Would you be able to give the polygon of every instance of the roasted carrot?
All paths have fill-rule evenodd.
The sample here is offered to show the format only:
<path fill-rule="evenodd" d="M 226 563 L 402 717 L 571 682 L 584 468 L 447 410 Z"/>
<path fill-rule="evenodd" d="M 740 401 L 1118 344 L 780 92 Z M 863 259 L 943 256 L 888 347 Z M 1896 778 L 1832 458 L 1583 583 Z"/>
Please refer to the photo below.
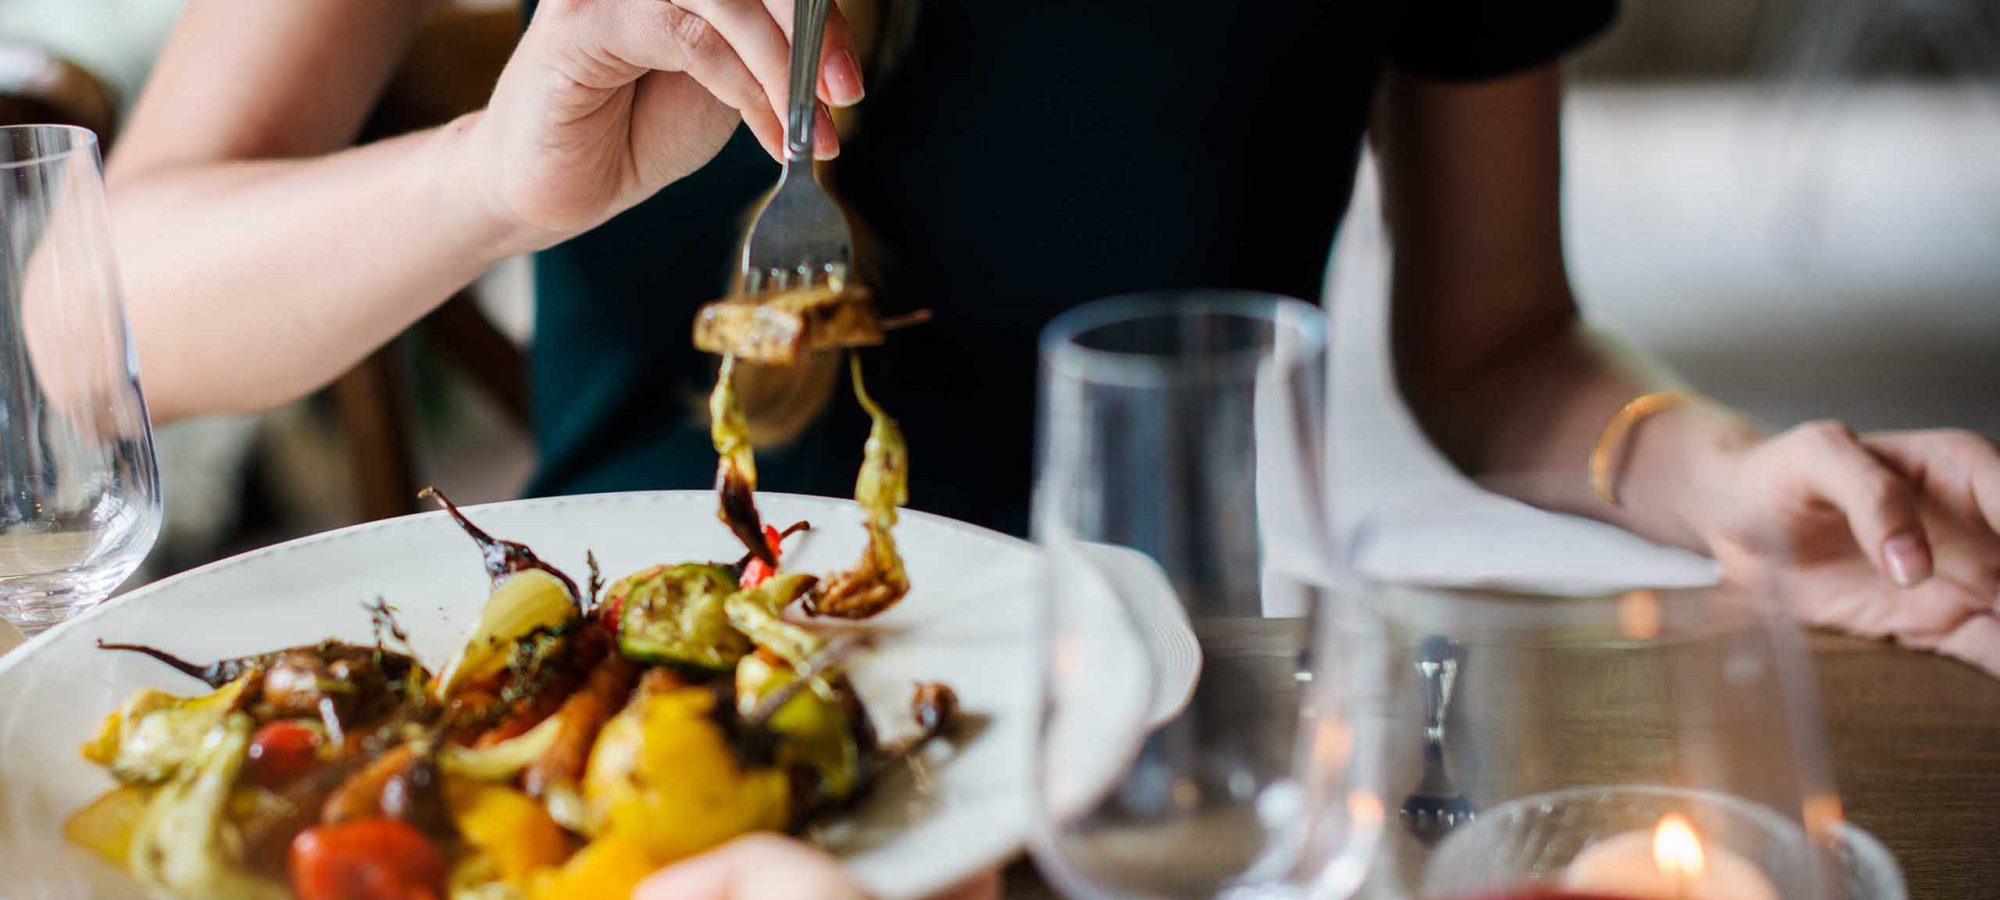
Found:
<path fill-rule="evenodd" d="M 523 786 L 530 795 L 540 796 L 552 784 L 576 782 L 581 776 L 594 741 L 606 721 L 625 701 L 638 678 L 640 669 L 636 663 L 619 653 L 610 653 L 590 671 L 582 687 L 567 697 L 556 715 L 560 723 L 554 742 L 523 772 Z"/>

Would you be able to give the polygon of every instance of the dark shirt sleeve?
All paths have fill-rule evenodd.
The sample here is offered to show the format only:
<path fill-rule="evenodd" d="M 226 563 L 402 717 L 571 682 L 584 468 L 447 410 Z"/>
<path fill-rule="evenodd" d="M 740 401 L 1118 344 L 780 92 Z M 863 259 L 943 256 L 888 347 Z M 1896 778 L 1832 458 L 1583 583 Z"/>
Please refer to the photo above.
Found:
<path fill-rule="evenodd" d="M 1388 57 L 1397 67 L 1416 75 L 1455 80 L 1473 80 L 1499 77 L 1547 63 L 1578 47 L 1602 31 L 1617 15 L 1617 0 L 1432 0 L 1416 4 L 1393 33 Z"/>

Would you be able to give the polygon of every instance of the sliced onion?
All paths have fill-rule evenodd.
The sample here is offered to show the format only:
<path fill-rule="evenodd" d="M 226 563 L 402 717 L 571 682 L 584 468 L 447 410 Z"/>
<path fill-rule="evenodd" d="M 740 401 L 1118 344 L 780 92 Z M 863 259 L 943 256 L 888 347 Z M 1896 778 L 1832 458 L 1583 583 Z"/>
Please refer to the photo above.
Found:
<path fill-rule="evenodd" d="M 448 698 L 462 685 L 482 680 L 503 671 L 515 642 L 539 629 L 560 627 L 579 614 L 575 600 L 561 580 L 540 569 L 525 569 L 510 576 L 490 595 L 478 623 L 461 651 L 446 665 L 438 679 L 436 692 L 439 699 Z"/>

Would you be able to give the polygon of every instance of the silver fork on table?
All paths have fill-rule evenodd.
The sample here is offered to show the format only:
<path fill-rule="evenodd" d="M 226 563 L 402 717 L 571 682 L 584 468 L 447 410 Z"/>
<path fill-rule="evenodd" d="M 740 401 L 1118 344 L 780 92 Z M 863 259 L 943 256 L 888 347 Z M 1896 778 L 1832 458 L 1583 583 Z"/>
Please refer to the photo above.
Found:
<path fill-rule="evenodd" d="M 1418 785 L 1406 799 L 1401 810 L 1401 818 L 1413 836 L 1427 845 L 1435 844 L 1454 828 L 1475 818 L 1476 810 L 1453 781 L 1446 767 L 1444 752 L 1445 724 L 1453 689 L 1465 653 L 1459 644 L 1442 635 L 1430 635 L 1420 643 L 1415 663 L 1424 684 L 1425 723 L 1423 771 Z"/>
<path fill-rule="evenodd" d="M 817 78 L 824 30 L 831 0 L 795 0 L 795 21 L 790 60 L 789 100 L 784 163 L 779 183 L 755 218 L 744 241 L 742 262 L 743 290 L 748 293 L 810 287 L 824 282 L 837 287 L 846 279 L 852 255 L 851 229 L 839 206 L 816 180 L 813 160 Z"/>

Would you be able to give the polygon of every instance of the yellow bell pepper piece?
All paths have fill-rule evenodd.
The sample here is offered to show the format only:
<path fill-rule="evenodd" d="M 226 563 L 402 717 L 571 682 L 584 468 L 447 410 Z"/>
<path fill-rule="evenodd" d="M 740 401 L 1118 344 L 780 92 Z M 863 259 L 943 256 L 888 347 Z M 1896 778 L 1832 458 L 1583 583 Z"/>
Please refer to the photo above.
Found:
<path fill-rule="evenodd" d="M 657 867 L 644 848 L 633 842 L 614 836 L 609 836 L 594 841 L 569 859 L 561 868 L 544 870 L 533 877 L 528 895 L 533 900 L 628 900 L 639 882 L 652 873 Z"/>
<path fill-rule="evenodd" d="M 712 716 L 715 694 L 706 688 L 682 688 L 641 695 L 603 729 L 584 778 L 586 800 L 602 819 L 604 836 L 639 845 L 655 865 L 671 863 L 753 831 L 783 829 L 789 815 L 789 782 L 783 772 L 774 768 L 743 769 Z"/>
<path fill-rule="evenodd" d="M 453 820 L 465 842 L 493 861 L 504 881 L 524 889 L 535 871 L 561 865 L 570 855 L 570 841 L 564 832 L 550 817 L 540 803 L 517 790 L 493 785 L 474 785 L 452 790 L 449 801 Z"/>
<path fill-rule="evenodd" d="M 122 785 L 109 791 L 72 815 L 65 824 L 64 833 L 69 840 L 96 853 L 122 869 L 126 867 L 133 835 L 156 789 L 146 785 Z"/>

